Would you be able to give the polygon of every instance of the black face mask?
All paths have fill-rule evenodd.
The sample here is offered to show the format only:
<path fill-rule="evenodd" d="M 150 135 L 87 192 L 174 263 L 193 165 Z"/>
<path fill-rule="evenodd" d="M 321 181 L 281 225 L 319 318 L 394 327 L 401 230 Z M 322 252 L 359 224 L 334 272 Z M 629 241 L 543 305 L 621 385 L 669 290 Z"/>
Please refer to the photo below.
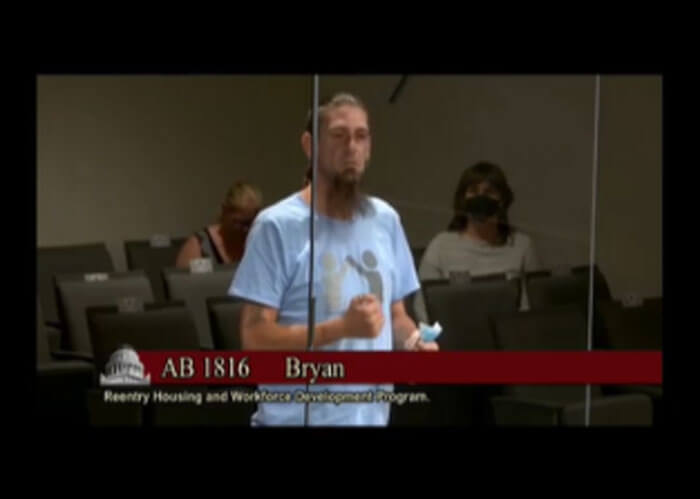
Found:
<path fill-rule="evenodd" d="M 465 199 L 461 202 L 461 211 L 466 212 L 477 221 L 482 222 L 500 213 L 501 209 L 500 202 L 488 196 L 483 195 L 480 195 Z"/>

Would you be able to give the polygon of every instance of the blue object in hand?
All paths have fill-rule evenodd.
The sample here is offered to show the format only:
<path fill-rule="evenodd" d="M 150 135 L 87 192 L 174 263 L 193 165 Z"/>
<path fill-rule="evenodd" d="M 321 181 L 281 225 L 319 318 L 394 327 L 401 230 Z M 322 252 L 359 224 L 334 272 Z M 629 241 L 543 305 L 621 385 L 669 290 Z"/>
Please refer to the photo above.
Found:
<path fill-rule="evenodd" d="M 441 325 L 437 322 L 432 326 L 426 324 L 420 321 L 419 328 L 422 342 L 431 342 L 435 341 L 442 331 Z"/>

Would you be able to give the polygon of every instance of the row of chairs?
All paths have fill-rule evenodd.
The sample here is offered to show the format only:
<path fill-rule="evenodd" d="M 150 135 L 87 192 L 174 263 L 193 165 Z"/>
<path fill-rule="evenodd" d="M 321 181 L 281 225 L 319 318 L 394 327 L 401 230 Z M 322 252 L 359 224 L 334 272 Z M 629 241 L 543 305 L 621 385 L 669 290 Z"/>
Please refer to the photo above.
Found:
<path fill-rule="evenodd" d="M 47 323 L 57 327 L 61 327 L 56 298 L 54 279 L 58 275 L 81 274 L 102 272 L 111 273 L 115 272 L 115 267 L 104 243 L 43 247 L 37 249 L 37 286 Z M 144 271 L 150 283 L 154 301 L 161 302 L 169 299 L 166 283 L 162 276 L 164 269 L 174 267 L 178 252 L 185 239 L 181 238 L 165 239 L 154 236 L 151 240 L 127 241 L 123 244 L 127 265 L 129 271 L 140 270 Z M 610 292 L 604 277 L 596 267 L 596 295 L 602 299 L 609 299 Z M 573 275 L 580 277 L 579 287 L 575 292 L 587 289 L 588 266 L 574 267 L 571 271 Z M 547 301 L 569 302 L 569 298 L 561 293 L 567 293 L 567 285 L 560 288 L 554 286 L 550 296 L 546 297 Z M 420 261 L 425 249 L 421 247 L 413 247 L 412 252 L 416 266 Z M 409 311 L 413 309 L 412 303 L 407 303 Z"/>
<path fill-rule="evenodd" d="M 104 243 L 41 247 L 37 249 L 37 288 L 40 294 L 47 323 L 59 323 L 58 311 L 54 297 L 53 277 L 60 274 L 80 274 L 98 272 L 115 272 L 116 269 L 111 256 Z M 154 299 L 159 302 L 167 300 L 167 291 L 161 276 L 163 269 L 175 266 L 177 256 L 186 239 L 182 237 L 166 238 L 155 236 L 148 240 L 130 240 L 124 242 L 124 254 L 126 258 L 127 270 L 143 270 L 151 283 Z M 425 250 L 423 247 L 413 247 L 412 253 L 417 267 Z"/>
<path fill-rule="evenodd" d="M 433 400 L 427 411 L 419 406 L 396 407 L 394 413 L 394 424 L 478 424 L 482 421 L 492 421 L 498 424 L 580 424 L 583 420 L 583 387 L 515 386 L 502 390 L 486 387 L 425 387 Z M 120 312 L 116 306 L 88 307 L 86 313 L 93 349 L 94 370 L 102 373 L 109 356 L 124 343 L 129 343 L 138 350 L 161 349 L 197 349 L 198 335 L 190 312 L 183 302 L 163 304 L 147 304 L 143 312 Z M 585 341 L 585 323 L 579 307 L 574 305 L 500 316 L 489 320 L 496 330 L 494 347 L 511 350 L 534 349 L 581 349 Z M 593 387 L 592 424 L 642 424 L 650 419 L 648 398 L 643 396 L 605 397 L 600 387 Z M 206 301 L 216 349 L 235 350 L 240 349 L 239 328 L 241 302 L 231 297 L 213 297 Z M 84 363 L 73 377 L 78 392 L 85 387 Z M 232 422 L 246 423 L 252 408 L 240 408 Z M 447 334 L 453 324 L 448 316 L 443 316 Z M 106 414 L 114 421 L 115 413 L 103 408 L 97 413 Z M 192 417 L 201 412 L 191 407 Z M 64 364 L 63 374 L 72 364 Z M 178 409 L 157 409 L 161 411 L 178 411 Z M 40 373 L 47 371 L 45 367 L 39 369 Z M 635 312 L 645 311 L 644 306 Z"/>
<path fill-rule="evenodd" d="M 100 398 L 101 391 L 97 389 L 99 375 L 104 372 L 112 354 L 126 343 L 137 350 L 201 350 L 199 335 L 194 317 L 184 301 L 160 303 L 146 303 L 141 311 L 122 312 L 117 306 L 89 306 L 85 310 L 92 352 L 50 351 L 40 304 L 37 297 L 37 328 L 38 414 L 44 415 L 44 422 L 61 423 L 90 423 L 97 426 L 111 425 L 174 424 L 179 420 L 181 424 L 204 424 L 217 414 L 219 424 L 247 425 L 254 408 L 252 404 L 233 404 L 227 408 L 219 404 L 183 409 L 179 406 L 162 406 L 144 409 L 138 405 L 124 406 L 104 403 Z M 241 304 L 239 299 L 223 296 L 206 299 L 206 307 L 212 326 L 214 347 L 218 350 L 241 350 L 238 332 Z M 207 387 L 199 387 L 204 394 Z M 237 387 L 245 390 L 251 387 Z"/>
<path fill-rule="evenodd" d="M 448 324 L 453 334 L 441 336 L 442 347 L 449 350 L 491 350 L 499 347 L 490 322 L 491 316 L 518 313 L 521 301 L 520 295 L 525 289 L 528 295 L 529 310 L 534 312 L 572 304 L 578 306 L 578 310 L 586 319 L 589 311 L 588 267 L 581 267 L 559 272 L 540 271 L 526 274 L 521 277 L 502 274 L 459 279 L 429 280 L 421 283 L 429 320 Z M 596 269 L 597 275 L 592 304 L 593 320 L 593 349 L 658 350 L 662 349 L 662 298 L 651 298 L 628 304 L 611 298 L 604 276 Z"/>
<path fill-rule="evenodd" d="M 49 323 L 58 321 L 58 313 L 53 294 L 53 280 L 55 275 L 64 274 L 78 274 L 102 272 L 115 272 L 116 268 L 104 242 L 73 245 L 42 247 L 37 249 L 37 288 L 40 294 L 46 319 Z M 124 250 L 128 270 L 143 270 L 151 282 L 154 298 L 158 301 L 166 301 L 166 291 L 160 276 L 162 269 L 175 266 L 177 255 L 185 239 L 180 237 L 169 239 L 154 237 L 149 240 L 133 240 L 124 242 Z"/>
<path fill-rule="evenodd" d="M 519 311 L 519 294 L 523 288 L 519 279 L 503 275 L 424 282 L 422 287 L 430 321 L 439 321 L 445 330 L 438 340 L 442 350 L 586 350 L 588 342 L 587 318 L 588 304 L 587 281 L 580 277 L 588 272 L 580 271 L 577 276 L 574 272 L 551 274 L 540 272 L 525 276 L 530 302 L 530 311 Z M 581 424 L 584 420 L 585 387 L 579 386 L 537 386 L 475 387 L 421 387 L 432 396 L 434 403 L 423 408 L 407 407 L 395 411 L 396 424 L 423 424 L 427 419 L 439 424 Z M 662 298 L 653 298 L 632 306 L 610 299 L 603 283 L 594 294 L 594 330 L 598 339 L 593 346 L 630 350 L 657 350 L 661 348 Z M 657 386 L 600 387 L 592 386 L 591 424 L 645 424 L 660 422 L 662 389 Z M 406 385 L 401 389 L 417 389 Z"/>
<path fill-rule="evenodd" d="M 226 332 L 238 331 L 240 305 L 226 295 L 235 267 L 217 266 L 211 274 L 192 274 L 172 268 L 183 239 L 172 239 L 169 245 L 150 241 L 127 241 L 124 246 L 129 272 L 117 272 L 105 245 L 101 243 L 58 247 L 44 247 L 37 250 L 37 287 L 41 303 L 37 303 L 37 363 L 38 381 L 37 402 L 46 421 L 77 423 L 88 420 L 94 424 L 185 424 L 212 423 L 212 416 L 220 414 L 219 423 L 248 425 L 252 408 L 234 404 L 231 410 L 219 405 L 202 410 L 196 407 L 168 406 L 148 408 L 117 406 L 106 407 L 100 400 L 95 384 L 111 353 L 126 342 L 138 350 L 211 348 L 235 350 L 240 348 L 239 335 Z M 126 297 L 146 303 L 143 312 L 119 314 L 118 302 Z M 107 280 L 85 280 L 85 274 L 107 273 Z"/>
<path fill-rule="evenodd" d="M 172 269 L 157 272 L 155 281 L 163 283 L 164 297 L 181 302 L 167 305 L 147 305 L 143 314 L 121 314 L 115 304 L 125 296 L 137 296 L 146 303 L 156 300 L 152 284 L 154 279 L 143 271 L 124 273 L 110 273 L 107 281 L 86 281 L 84 276 L 55 276 L 52 282 L 62 324 L 66 331 L 67 345 L 80 360 L 80 352 L 85 360 L 91 358 L 100 372 L 109 353 L 128 340 L 138 349 L 169 349 L 186 347 L 238 349 L 238 314 L 241 306 L 225 294 L 236 268 L 216 268 L 212 274 L 191 274 L 187 271 Z M 508 339 L 494 331 L 494 316 L 510 313 L 525 321 L 529 314 L 516 313 L 521 287 L 518 279 L 509 279 L 507 275 L 472 278 L 461 275 L 447 281 L 424 282 L 426 304 L 431 320 L 439 320 L 447 331 L 440 339 L 442 349 L 516 349 L 524 347 L 508 343 Z M 536 319 L 537 312 L 571 302 L 581 314 L 587 307 L 588 269 L 582 268 L 568 273 L 536 273 L 525 276 L 530 297 L 532 328 L 524 335 L 522 324 L 515 328 L 522 332 L 509 337 L 516 340 L 529 339 L 535 349 L 547 348 L 546 342 L 554 339 L 563 343 L 552 343 L 550 348 L 570 347 L 563 336 L 550 327 L 549 339 L 543 334 L 542 319 Z M 622 331 L 627 333 L 605 336 L 607 343 L 620 348 L 660 348 L 660 316 L 661 300 L 649 301 L 639 308 L 627 308 L 611 301 L 604 278 L 596 268 L 596 313 L 602 312 L 613 319 L 595 322 L 603 332 Z M 157 315 L 174 314 L 170 323 L 184 325 L 194 323 L 197 339 L 196 344 L 191 333 L 174 334 L 175 327 L 158 325 Z M 493 407 L 500 393 L 490 392 L 489 404 L 475 403 L 475 396 L 469 399 L 473 413 L 484 413 L 484 404 Z M 460 398 L 448 390 L 442 398 L 453 406 Z M 564 409 L 560 407 L 554 420 L 572 422 L 572 416 L 564 417 Z M 582 399 L 570 389 L 568 400 L 573 405 Z M 585 333 L 577 335 L 577 349 L 585 337 Z M 523 421 L 528 414 L 518 414 L 515 421 Z M 43 373 L 52 372 L 44 361 Z M 218 307 L 223 310 L 222 315 L 211 312 Z M 108 341 L 110 327 L 116 334 Z M 429 417 L 421 420 L 420 425 L 430 421 Z M 144 322 L 139 326 L 135 323 L 140 317 Z M 67 354 L 56 351 L 54 357 Z M 631 317 L 636 327 L 629 327 Z M 658 329 L 648 327 L 658 322 Z M 454 416 L 461 411 L 447 411 Z M 159 328 L 161 335 L 152 336 Z M 643 329 L 651 334 L 638 334 Z M 123 336 L 130 330 L 136 334 Z M 503 421 L 501 409 L 498 421 Z M 453 334 L 462 330 L 466 334 Z"/>
<path fill-rule="evenodd" d="M 153 281 L 162 284 L 164 298 L 168 300 L 184 300 L 195 317 L 201 348 L 213 348 L 211 330 L 204 302 L 206 298 L 226 295 L 236 269 L 236 265 L 217 265 L 212 273 L 198 274 L 181 269 L 169 268 L 162 269 L 158 279 L 139 271 L 120 273 L 106 273 L 106 281 L 90 281 L 83 274 L 53 275 L 51 296 L 45 291 L 42 306 L 47 302 L 56 307 L 56 319 L 48 323 L 63 330 L 62 347 L 90 353 L 90 342 L 84 310 L 89 305 L 115 305 L 119 298 L 133 297 L 144 302 L 164 301 L 154 292 Z M 514 312 L 520 302 L 521 285 L 519 279 L 509 279 L 504 275 L 472 278 L 461 276 L 456 280 L 427 281 L 423 283 L 426 306 L 433 320 L 448 316 L 451 309 L 461 312 L 453 319 L 456 330 L 469 330 L 469 335 L 445 335 L 446 341 L 453 340 L 457 343 L 444 346 L 450 349 L 464 350 L 493 348 L 484 319 L 488 314 Z M 531 309 L 578 302 L 586 312 L 588 297 L 587 273 L 585 267 L 581 270 L 573 269 L 568 276 L 543 272 L 526 274 L 525 279 Z M 596 302 L 610 302 L 608 287 L 598 270 L 600 292 L 596 293 Z M 596 347 L 604 347 L 609 343 L 601 333 L 601 321 L 596 320 Z M 464 308 L 476 305 L 479 309 L 472 312 Z M 445 284 L 458 284 L 467 283 L 461 288 Z M 456 289 L 463 290 L 455 294 Z"/>
<path fill-rule="evenodd" d="M 197 327 L 190 309 L 181 301 L 170 302 L 145 304 L 143 311 L 129 312 L 122 312 L 115 306 L 106 306 L 90 307 L 86 309 L 95 366 L 102 369 L 114 351 L 126 343 L 137 350 L 202 350 Z M 241 350 L 239 327 L 242 303 L 238 298 L 222 296 L 207 298 L 205 304 L 212 331 L 213 350 Z"/>
<path fill-rule="evenodd" d="M 58 313 L 64 341 L 63 345 L 66 349 L 90 355 L 94 351 L 86 310 L 90 307 L 112 307 L 116 310 L 120 305 L 129 300 L 142 305 L 150 303 L 162 303 L 156 300 L 150 281 L 142 270 L 120 273 L 103 274 L 104 280 L 88 280 L 85 275 L 56 276 L 55 285 Z M 168 302 L 183 302 L 194 324 L 197 337 L 196 348 L 211 349 L 215 348 L 206 299 L 219 297 L 225 299 L 235 272 L 235 265 L 216 265 L 212 272 L 200 274 L 181 269 L 170 268 L 163 271 L 163 278 Z"/>

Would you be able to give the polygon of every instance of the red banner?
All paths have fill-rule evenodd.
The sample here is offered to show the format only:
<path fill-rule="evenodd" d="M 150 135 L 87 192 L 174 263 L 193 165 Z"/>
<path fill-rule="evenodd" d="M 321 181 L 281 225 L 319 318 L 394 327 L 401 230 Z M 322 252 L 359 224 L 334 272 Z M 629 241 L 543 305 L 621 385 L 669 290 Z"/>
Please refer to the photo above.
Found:
<path fill-rule="evenodd" d="M 323 385 L 341 383 L 364 384 L 394 383 L 399 384 L 593 384 L 662 384 L 662 355 L 660 351 L 526 352 L 313 352 L 294 353 L 282 352 L 236 351 L 188 352 L 142 351 L 138 354 L 151 385 L 195 384 L 210 385 L 300 384 L 311 383 Z"/>

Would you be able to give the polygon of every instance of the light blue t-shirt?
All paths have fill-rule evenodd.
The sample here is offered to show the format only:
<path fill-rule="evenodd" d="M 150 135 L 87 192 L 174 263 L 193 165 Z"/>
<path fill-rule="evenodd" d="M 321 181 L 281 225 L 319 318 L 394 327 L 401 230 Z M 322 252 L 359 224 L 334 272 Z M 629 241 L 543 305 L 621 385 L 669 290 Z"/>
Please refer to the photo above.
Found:
<path fill-rule="evenodd" d="M 391 304 L 418 290 L 419 284 L 410 249 L 397 213 L 389 204 L 375 197 L 368 197 L 368 212 L 354 216 L 353 221 L 343 221 L 316 214 L 314 260 L 314 295 L 316 299 L 316 324 L 342 316 L 355 296 L 371 292 L 381 298 L 385 323 L 381 333 L 376 339 L 346 338 L 314 349 L 329 351 L 390 351 L 393 347 Z M 229 294 L 278 309 L 278 322 L 283 325 L 307 324 L 308 309 L 309 255 L 310 250 L 309 233 L 310 208 L 297 192 L 260 212 L 247 238 L 245 254 L 236 272 Z M 388 425 L 390 404 L 382 402 L 360 403 L 309 403 L 309 425 Z M 252 425 L 304 425 L 304 403 L 260 403 L 252 419 Z M 366 392 L 372 390 L 393 390 L 392 385 L 309 384 L 309 392 Z M 261 385 L 258 389 L 273 392 L 291 391 L 305 391 L 306 385 Z"/>

